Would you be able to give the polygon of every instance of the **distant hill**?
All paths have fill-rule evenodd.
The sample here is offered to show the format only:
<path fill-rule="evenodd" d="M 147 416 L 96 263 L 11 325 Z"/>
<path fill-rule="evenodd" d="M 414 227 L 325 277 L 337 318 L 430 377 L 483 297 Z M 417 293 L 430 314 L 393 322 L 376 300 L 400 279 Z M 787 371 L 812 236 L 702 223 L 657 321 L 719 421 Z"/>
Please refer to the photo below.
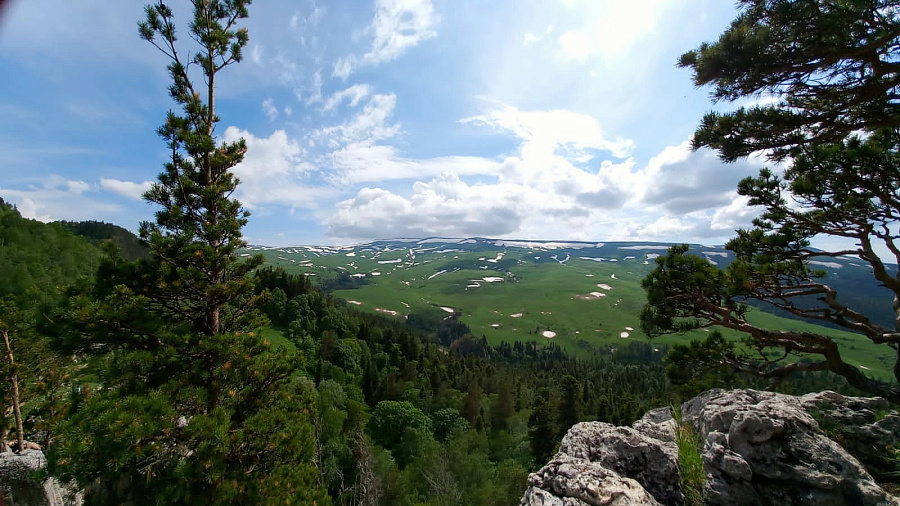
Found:
<path fill-rule="evenodd" d="M 77 236 L 64 226 L 58 223 L 44 223 L 34 220 L 23 218 L 16 208 L 0 199 L 0 297 L 22 295 L 30 288 L 34 287 L 40 290 L 50 290 L 59 285 L 72 283 L 80 276 L 89 275 L 101 257 L 100 249 L 85 238 Z"/>
<path fill-rule="evenodd" d="M 149 247 L 143 244 L 137 236 L 128 230 L 115 224 L 91 220 L 78 222 L 64 221 L 56 222 L 76 235 L 84 237 L 97 246 L 108 240 L 112 241 L 118 245 L 126 259 L 132 261 L 147 257 L 149 253 Z"/>
<path fill-rule="evenodd" d="M 248 247 L 241 255 L 261 253 L 267 257 L 268 264 L 282 267 L 291 272 L 303 272 L 336 296 L 363 310 L 417 323 L 436 322 L 454 315 L 478 337 L 483 336 L 494 345 L 504 342 L 553 342 L 572 352 L 588 345 L 614 345 L 645 337 L 640 330 L 638 317 L 646 299 L 640 282 L 655 266 L 654 258 L 665 253 L 672 244 L 645 242 L 514 241 L 479 238 L 453 239 L 431 238 L 378 241 L 348 246 Z M 839 258 L 815 266 L 826 272 L 825 280 L 838 290 L 841 300 L 854 307 L 861 307 L 877 321 L 893 325 L 892 294 L 875 282 L 868 267 L 858 260 Z M 889 363 L 881 364 L 884 350 L 868 347 L 852 333 L 829 330 L 861 364 L 876 370 L 890 371 Z M 805 327 L 808 323 L 784 318 L 766 304 L 759 304 L 751 319 L 770 328 Z M 724 268 L 733 258 L 733 254 L 719 246 L 692 245 L 691 251 Z M 659 338 L 660 344 L 682 341 L 680 337 Z"/>

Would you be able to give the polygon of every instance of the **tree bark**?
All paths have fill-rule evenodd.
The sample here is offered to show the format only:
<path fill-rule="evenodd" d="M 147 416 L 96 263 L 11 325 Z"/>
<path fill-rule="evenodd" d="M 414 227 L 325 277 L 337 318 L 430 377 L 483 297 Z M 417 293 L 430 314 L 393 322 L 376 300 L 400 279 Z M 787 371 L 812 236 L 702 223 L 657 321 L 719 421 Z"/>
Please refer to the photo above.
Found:
<path fill-rule="evenodd" d="M 15 370 L 15 366 L 14 357 L 12 352 L 8 335 L 8 331 L 4 329 L 2 332 L 9 362 L 12 372 L 11 376 L 12 384 L 12 396 L 14 412 L 16 424 L 18 451 L 20 454 L 24 449 L 24 434 L 23 425 L 20 407 L 17 372 Z"/>

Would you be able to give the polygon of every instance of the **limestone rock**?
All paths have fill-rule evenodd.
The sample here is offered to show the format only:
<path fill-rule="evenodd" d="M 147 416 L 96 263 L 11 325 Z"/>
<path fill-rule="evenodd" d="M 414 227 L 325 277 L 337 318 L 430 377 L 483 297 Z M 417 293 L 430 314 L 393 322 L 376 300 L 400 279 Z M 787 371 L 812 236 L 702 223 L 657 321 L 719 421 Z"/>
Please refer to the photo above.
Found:
<path fill-rule="evenodd" d="M 40 450 L 27 449 L 18 454 L 11 452 L 0 453 L 0 504 L 13 504 L 23 506 L 64 506 L 80 504 L 80 498 L 71 498 L 69 493 L 53 478 L 46 479 L 42 482 L 34 480 L 33 473 L 42 470 L 46 464 L 46 458 Z"/>
<path fill-rule="evenodd" d="M 529 487 L 521 503 L 524 506 L 579 506 L 583 505 L 600 506 L 656 506 L 660 504 L 635 480 L 623 477 L 597 463 L 559 453 L 543 468 L 529 477 Z"/>
<path fill-rule="evenodd" d="M 560 452 L 569 456 L 597 463 L 622 476 L 636 480 L 660 503 L 670 505 L 683 504 L 683 497 L 680 490 L 680 480 L 678 472 L 678 449 L 674 443 L 662 441 L 645 435 L 629 427 L 618 427 L 602 422 L 578 423 L 570 429 L 560 444 Z"/>
<path fill-rule="evenodd" d="M 643 434 L 662 441 L 675 442 L 676 424 L 672 416 L 670 408 L 666 407 L 664 408 L 659 408 L 648 411 L 643 417 L 633 423 L 632 427 Z"/>
<path fill-rule="evenodd" d="M 718 505 L 900 505 L 900 499 L 885 493 L 865 467 L 883 465 L 883 452 L 900 444 L 900 414 L 891 411 L 884 400 L 847 397 L 829 391 L 799 397 L 752 390 L 711 390 L 681 405 L 682 422 L 691 425 L 703 442 L 701 455 L 706 476 L 703 492 L 704 503 Z M 572 506 L 605 504 L 682 504 L 677 448 L 674 443 L 676 424 L 667 408 L 652 410 L 630 427 L 617 427 L 601 422 L 581 423 L 571 428 L 563 439 L 559 453 L 537 473 L 531 475 L 522 505 Z"/>

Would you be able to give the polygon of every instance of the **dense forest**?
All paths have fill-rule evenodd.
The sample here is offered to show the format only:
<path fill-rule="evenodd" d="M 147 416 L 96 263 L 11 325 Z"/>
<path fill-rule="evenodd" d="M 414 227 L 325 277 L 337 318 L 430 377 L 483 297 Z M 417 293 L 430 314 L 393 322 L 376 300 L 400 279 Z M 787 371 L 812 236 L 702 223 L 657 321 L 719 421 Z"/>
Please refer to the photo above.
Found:
<path fill-rule="evenodd" d="M 632 342 L 623 347 L 588 350 L 577 359 L 566 355 L 557 346 L 515 342 L 492 347 L 451 315 L 443 319 L 414 318 L 413 325 L 362 312 L 328 295 L 303 276 L 264 266 L 252 273 L 254 292 L 266 299 L 261 308 L 269 323 L 261 329 L 267 355 L 297 354 L 294 372 L 304 399 L 310 438 L 313 479 L 336 504 L 514 504 L 522 494 L 527 476 L 551 455 L 565 431 L 579 421 L 598 420 L 627 425 L 649 409 L 675 403 L 705 388 L 749 385 L 749 380 L 724 371 L 673 385 L 666 375 L 666 366 L 650 343 Z M 108 245 L 105 254 L 65 228 L 22 218 L 7 205 L 2 237 L 51 236 L 66 248 L 57 249 L 52 261 L 69 266 L 87 250 L 97 255 L 95 271 L 73 269 L 57 275 L 42 301 L 14 297 L 5 303 L 1 321 L 10 334 L 16 357 L 26 440 L 41 443 L 54 463 L 53 472 L 78 481 L 64 455 L 73 456 L 73 425 L 86 415 L 97 416 L 91 407 L 115 375 L 124 372 L 113 347 L 97 347 L 97 341 L 84 335 L 94 319 L 78 312 L 99 306 L 81 306 L 78 298 L 112 289 L 111 278 L 120 275 L 114 265 L 129 265 Z M 811 391 L 837 385 L 831 378 L 797 375 L 781 389 L 792 392 Z M 4 431 L 14 431 L 14 419 L 4 418 Z M 26 294 L 25 287 L 10 296 Z"/>

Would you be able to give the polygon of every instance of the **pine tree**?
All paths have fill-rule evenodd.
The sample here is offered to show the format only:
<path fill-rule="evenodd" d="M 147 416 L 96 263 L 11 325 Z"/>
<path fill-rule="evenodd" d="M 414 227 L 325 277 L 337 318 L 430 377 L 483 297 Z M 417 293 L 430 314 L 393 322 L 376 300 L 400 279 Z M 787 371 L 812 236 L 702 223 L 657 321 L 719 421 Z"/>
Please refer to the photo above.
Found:
<path fill-rule="evenodd" d="M 900 52 L 900 13 L 895 2 L 882 0 L 826 2 L 819 0 L 741 0 L 742 12 L 717 41 L 682 55 L 680 65 L 692 68 L 697 85 L 714 85 L 714 98 L 731 100 L 770 95 L 770 103 L 725 113 L 710 113 L 703 119 L 693 139 L 693 146 L 715 148 L 723 160 L 732 161 L 760 150 L 775 162 L 790 158 L 789 167 L 764 170 L 740 182 L 737 192 L 763 211 L 750 229 L 739 231 L 726 247 L 736 258 L 725 270 L 710 265 L 704 258 L 689 254 L 687 245 L 673 247 L 643 283 L 649 301 L 641 315 L 642 327 L 648 336 L 719 325 L 746 334 L 746 347 L 736 348 L 715 340 L 677 351 L 680 360 L 706 365 L 684 371 L 701 373 L 723 364 L 778 383 L 796 372 L 831 371 L 862 391 L 900 403 L 898 383 L 878 380 L 845 358 L 834 334 L 824 327 L 803 332 L 761 326 L 746 319 L 748 303 L 755 301 L 803 319 L 846 330 L 887 348 L 894 356 L 894 380 L 900 381 L 900 275 L 894 266 L 900 262 L 900 238 L 896 229 L 900 206 L 900 100 L 900 75 L 895 69 Z M 871 268 L 874 283 L 891 291 L 895 319 L 892 326 L 878 323 L 871 308 L 840 294 L 814 265 L 852 255 Z M 825 250 L 810 246 L 816 237 L 833 239 Z M 776 359 L 765 354 L 773 349 L 781 349 Z"/>
<path fill-rule="evenodd" d="M 559 429 L 559 438 L 561 439 L 572 426 L 580 422 L 584 416 L 584 411 L 581 392 L 582 386 L 572 375 L 564 375 L 560 381 L 560 393 L 559 410 L 557 418 Z"/>
<path fill-rule="evenodd" d="M 249 273 L 262 259 L 238 260 L 235 250 L 245 245 L 240 232 L 249 215 L 231 196 L 239 182 L 229 170 L 243 159 L 245 142 L 216 145 L 215 79 L 224 68 L 239 61 L 249 34 L 236 25 L 247 16 L 248 0 L 192 0 L 194 13 L 189 36 L 200 45 L 188 63 L 177 49 L 172 11 L 162 2 L 146 7 L 146 20 L 139 24 L 140 35 L 171 59 L 168 69 L 173 82 L 169 93 L 182 108 L 182 116 L 170 111 L 159 132 L 172 156 L 145 199 L 161 206 L 154 223 L 141 224 L 141 237 L 150 245 L 150 258 L 130 265 L 114 254 L 104 263 L 95 289 L 73 296 L 69 316 L 79 334 L 81 352 L 101 355 L 102 384 L 97 394 L 86 398 L 76 413 L 62 425 L 62 443 L 50 456 L 50 469 L 64 479 L 88 487 L 88 502 L 138 501 L 147 504 L 183 504 L 328 503 L 313 464 L 313 428 L 310 418 L 315 408 L 313 386 L 295 373 L 302 364 L 296 354 L 270 351 L 269 344 L 253 331 L 266 320 L 258 310 L 264 297 L 256 294 Z M 194 64 L 203 72 L 202 89 L 187 69 Z"/>

